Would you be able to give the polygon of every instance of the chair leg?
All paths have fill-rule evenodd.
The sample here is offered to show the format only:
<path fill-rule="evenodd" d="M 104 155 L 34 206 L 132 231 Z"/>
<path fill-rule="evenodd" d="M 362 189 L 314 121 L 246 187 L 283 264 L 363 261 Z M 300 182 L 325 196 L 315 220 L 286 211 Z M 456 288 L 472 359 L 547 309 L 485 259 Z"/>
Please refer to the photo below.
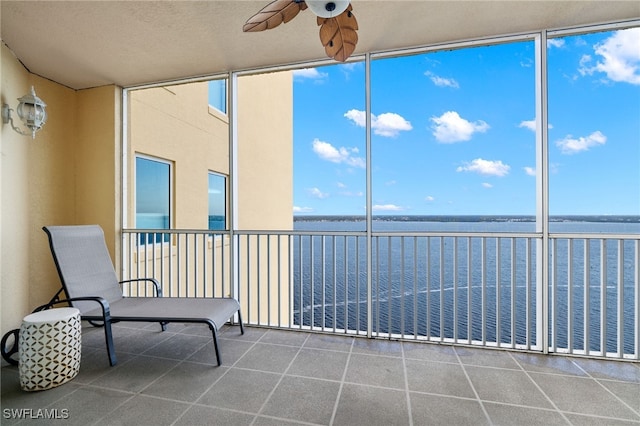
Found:
<path fill-rule="evenodd" d="M 217 362 L 217 365 L 220 366 L 221 364 L 221 359 L 218 346 L 217 337 L 216 327 L 210 324 L 209 326 L 212 332 L 214 348 Z"/>
<path fill-rule="evenodd" d="M 106 320 L 104 323 L 105 337 L 107 349 L 109 360 L 110 365 L 114 367 L 117 363 L 117 359 L 114 346 L 112 333 L 111 322 Z"/>
<path fill-rule="evenodd" d="M 239 309 L 237 313 L 238 317 L 238 320 L 240 328 L 241 333 L 243 336 L 244 332 L 244 329 L 241 314 Z"/>

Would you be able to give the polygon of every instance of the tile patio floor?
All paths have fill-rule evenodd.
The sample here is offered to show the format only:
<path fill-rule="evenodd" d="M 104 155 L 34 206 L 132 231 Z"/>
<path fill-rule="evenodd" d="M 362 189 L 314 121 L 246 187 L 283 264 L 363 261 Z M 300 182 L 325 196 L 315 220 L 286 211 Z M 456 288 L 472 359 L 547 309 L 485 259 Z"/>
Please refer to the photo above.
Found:
<path fill-rule="evenodd" d="M 102 330 L 88 326 L 84 328 L 81 371 L 75 379 L 55 389 L 30 393 L 20 391 L 17 367 L 6 366 L 1 369 L 1 425 L 25 424 L 102 425 L 368 425 L 640 425 L 640 364 L 404 342 L 245 327 L 246 333 L 241 337 L 238 327 L 224 327 L 219 336 L 223 365 L 216 368 L 210 335 L 206 326 L 171 324 L 167 332 L 160 332 L 157 324 L 120 323 L 114 327 L 118 365 L 109 368 Z M 37 419 L 39 409 L 46 409 L 67 419 Z M 14 417 L 13 407 L 27 414 L 30 418 L 21 420 Z"/>

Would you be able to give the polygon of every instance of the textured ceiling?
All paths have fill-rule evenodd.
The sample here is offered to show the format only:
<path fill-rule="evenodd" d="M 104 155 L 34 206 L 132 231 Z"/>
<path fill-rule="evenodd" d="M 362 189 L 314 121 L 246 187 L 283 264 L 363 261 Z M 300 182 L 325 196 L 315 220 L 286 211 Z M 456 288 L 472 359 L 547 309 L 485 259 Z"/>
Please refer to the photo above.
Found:
<path fill-rule="evenodd" d="M 324 49 L 320 44 L 315 16 L 308 8 L 290 22 L 262 33 L 242 33 L 244 21 L 270 2 L 266 1 L 12 1 L 1 0 L 0 4 L 1 32 L 2 39 L 29 71 L 75 89 L 80 89 L 111 84 L 129 86 L 153 82 L 313 60 L 325 59 Z M 484 37 L 577 26 L 640 19 L 640 1 L 363 1 L 353 0 L 352 4 L 359 26 L 359 41 L 354 55 Z"/>

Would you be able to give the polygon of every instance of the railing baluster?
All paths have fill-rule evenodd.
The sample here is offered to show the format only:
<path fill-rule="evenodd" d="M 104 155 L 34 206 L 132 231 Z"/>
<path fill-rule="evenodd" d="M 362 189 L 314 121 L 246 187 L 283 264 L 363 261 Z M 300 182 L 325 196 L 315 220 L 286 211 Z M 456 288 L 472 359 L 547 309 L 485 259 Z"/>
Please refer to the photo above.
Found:
<path fill-rule="evenodd" d="M 607 290 L 607 244 L 605 239 L 601 239 L 600 268 L 600 285 L 601 289 L 600 294 L 600 335 L 601 339 L 600 348 L 603 356 L 607 356 L 607 296 L 606 298 Z"/>
<path fill-rule="evenodd" d="M 619 358 L 623 358 L 624 348 L 624 241 L 620 238 L 618 241 L 618 253 L 617 257 L 618 261 L 617 274 L 617 345 L 617 354 Z"/>
<path fill-rule="evenodd" d="M 591 268 L 590 253 L 590 246 L 591 242 L 590 239 L 584 239 L 584 255 L 583 284 L 584 288 L 583 299 L 583 314 L 584 318 L 583 327 L 583 349 L 586 355 L 590 355 L 590 280 L 590 272 Z"/>

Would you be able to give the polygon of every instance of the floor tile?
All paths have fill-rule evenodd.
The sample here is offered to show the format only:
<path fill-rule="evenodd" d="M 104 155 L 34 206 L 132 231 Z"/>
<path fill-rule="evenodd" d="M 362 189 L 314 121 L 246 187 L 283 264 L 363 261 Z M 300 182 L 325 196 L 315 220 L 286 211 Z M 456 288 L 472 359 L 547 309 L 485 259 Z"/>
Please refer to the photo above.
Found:
<path fill-rule="evenodd" d="M 57 401 L 53 406 L 61 411 L 67 409 L 68 417 L 56 420 L 47 420 L 46 424 L 72 425 L 85 426 L 93 423 L 97 420 L 109 415 L 115 410 L 123 404 L 134 397 L 133 393 L 112 390 L 91 386 L 85 386 Z"/>
<path fill-rule="evenodd" d="M 511 356 L 509 352 L 500 350 L 480 348 L 456 347 L 454 349 L 463 364 L 501 368 L 518 370 L 521 368 Z"/>
<path fill-rule="evenodd" d="M 427 395 L 412 392 L 410 395 L 411 411 L 414 425 L 440 425 L 447 426 L 451 425 L 460 426 L 476 426 L 489 424 L 486 416 L 480 404 L 477 400 L 456 398 L 433 395 Z"/>
<path fill-rule="evenodd" d="M 290 419 L 318 424 L 329 425 L 340 387 L 340 383 L 314 379 L 288 376 L 283 378 L 266 404 L 261 414 L 282 418 Z"/>
<path fill-rule="evenodd" d="M 208 343 L 212 341 L 212 337 L 176 334 L 143 352 L 142 354 L 146 355 L 179 360 L 187 359 Z"/>
<path fill-rule="evenodd" d="M 289 346 L 269 344 L 257 343 L 248 350 L 241 359 L 239 359 L 235 365 L 235 367 L 253 369 L 263 371 L 282 373 L 286 370 L 296 355 L 299 349 L 295 347 Z"/>
<path fill-rule="evenodd" d="M 493 425 L 500 426 L 526 425 L 531 426 L 539 425 L 542 426 L 550 426 L 559 425 L 570 426 L 564 416 L 555 410 L 546 410 L 542 409 L 484 402 L 484 406 L 491 420 Z"/>
<path fill-rule="evenodd" d="M 519 353 L 513 353 L 512 356 L 525 371 L 548 373 L 571 375 L 586 377 L 587 373 L 577 365 L 570 359 L 565 357 L 551 356 L 541 354 Z"/>
<path fill-rule="evenodd" d="M 315 349 L 301 349 L 287 372 L 290 375 L 296 375 L 338 381 L 342 380 L 349 355 L 348 353 L 335 351 Z"/>
<path fill-rule="evenodd" d="M 353 353 L 390 356 L 398 357 L 402 357 L 402 343 L 397 341 L 393 341 L 378 339 L 355 338 L 352 349 Z"/>
<path fill-rule="evenodd" d="M 403 362 L 402 358 L 385 357 L 359 354 L 352 354 L 347 367 L 347 371 L 345 379 L 346 382 L 378 386 L 404 390 L 406 388 Z"/>
<path fill-rule="evenodd" d="M 409 410 L 407 404 L 407 396 L 405 391 L 351 384 L 345 384 L 342 389 L 334 421 L 334 426 L 354 426 L 393 425 L 409 425 Z"/>
<path fill-rule="evenodd" d="M 484 401 L 488 401 L 542 408 L 552 409 L 553 407 L 549 401 L 530 379 L 525 372 L 505 369 L 479 367 L 475 366 L 465 366 L 465 369 L 480 399 Z"/>
<path fill-rule="evenodd" d="M 182 426 L 209 425 L 214 424 L 228 426 L 250 426 L 255 417 L 254 415 L 212 407 L 195 405 L 190 408 L 176 421 L 175 426 Z"/>
<path fill-rule="evenodd" d="M 314 334 L 310 334 L 304 345 L 305 348 L 314 348 L 339 351 L 350 352 L 354 339 L 353 337 L 338 335 Z"/>
<path fill-rule="evenodd" d="M 113 367 L 111 367 L 109 372 L 93 381 L 91 385 L 114 389 L 132 392 L 138 392 L 145 388 L 179 363 L 177 361 L 143 356 L 138 356 L 126 362 L 120 363 Z"/>
<path fill-rule="evenodd" d="M 408 385 L 410 391 L 415 391 L 452 396 L 471 398 L 475 398 L 475 394 L 469 382 L 461 365 L 426 361 L 406 360 L 406 366 Z"/>
<path fill-rule="evenodd" d="M 598 360 L 577 358 L 573 360 L 578 366 L 584 370 L 591 376 L 595 378 L 606 379 L 611 379 L 636 383 L 640 383 L 640 364 L 620 361 L 603 362 Z"/>
<path fill-rule="evenodd" d="M 258 371 L 254 371 L 234 368 L 217 381 L 210 390 L 201 397 L 197 402 L 200 404 L 230 409 L 257 414 L 266 400 L 281 378 L 281 374 L 276 374 Z"/>
<path fill-rule="evenodd" d="M 254 344 L 254 342 L 220 338 L 218 341 L 218 348 L 220 353 L 221 363 L 222 366 L 230 366 L 236 363 Z M 195 353 L 186 359 L 195 362 L 217 365 L 217 361 L 214 346 L 212 340 L 210 340 Z"/>
<path fill-rule="evenodd" d="M 597 381 L 625 403 L 629 405 L 630 408 L 640 415 L 640 384 L 624 382 L 604 380 Z"/>
<path fill-rule="evenodd" d="M 198 400 L 214 383 L 229 370 L 225 367 L 215 367 L 210 365 L 190 362 L 182 362 L 165 374 L 142 391 L 143 394 L 190 402 Z"/>
<path fill-rule="evenodd" d="M 404 357 L 408 359 L 416 359 L 421 360 L 445 362 L 459 364 L 458 359 L 453 347 L 449 346 L 434 344 L 417 343 L 409 342 L 404 342 L 403 345 Z"/>
<path fill-rule="evenodd" d="M 302 346 L 308 337 L 307 333 L 292 332 L 283 330 L 268 330 L 262 337 L 260 340 L 261 343 L 266 343 L 295 346 L 298 347 Z"/>
<path fill-rule="evenodd" d="M 627 407 L 593 379 L 536 373 L 530 373 L 533 379 L 552 400 L 561 411 L 594 415 L 640 421 L 640 417 Z"/>
<path fill-rule="evenodd" d="M 119 425 L 154 426 L 172 425 L 190 406 L 184 403 L 138 395 L 131 399 L 97 423 L 98 426 Z"/>

